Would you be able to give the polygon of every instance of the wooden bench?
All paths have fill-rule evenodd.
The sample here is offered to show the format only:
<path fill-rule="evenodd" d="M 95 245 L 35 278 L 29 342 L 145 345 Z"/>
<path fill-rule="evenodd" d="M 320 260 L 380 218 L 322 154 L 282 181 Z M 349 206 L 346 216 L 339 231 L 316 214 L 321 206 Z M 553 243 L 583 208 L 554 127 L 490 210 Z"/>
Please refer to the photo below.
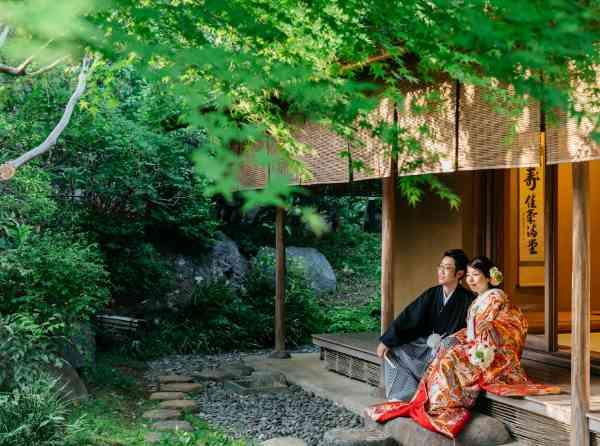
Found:
<path fill-rule="evenodd" d="M 128 317 L 105 314 L 95 315 L 93 322 L 96 328 L 96 333 L 102 338 L 113 341 L 127 341 L 141 337 L 141 334 L 145 326 L 145 320 Z"/>

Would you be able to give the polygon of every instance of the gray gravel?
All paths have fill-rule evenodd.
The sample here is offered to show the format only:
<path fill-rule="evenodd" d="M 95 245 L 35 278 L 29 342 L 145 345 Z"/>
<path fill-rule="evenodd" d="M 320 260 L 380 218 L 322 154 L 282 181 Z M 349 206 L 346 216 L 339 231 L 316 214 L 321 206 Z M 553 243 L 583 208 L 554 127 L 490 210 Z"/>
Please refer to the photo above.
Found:
<path fill-rule="evenodd" d="M 257 441 L 261 441 L 280 436 L 292 436 L 302 438 L 311 446 L 321 445 L 324 433 L 330 429 L 358 427 L 362 425 L 360 417 L 345 409 L 335 405 L 331 401 L 309 394 L 297 386 L 291 386 L 286 392 L 239 395 L 224 390 L 221 384 L 211 383 L 207 391 L 196 398 L 200 405 L 198 416 L 223 430 L 235 438 L 243 437 Z"/>
<path fill-rule="evenodd" d="M 239 395 L 224 389 L 222 383 L 210 383 L 205 391 L 194 398 L 200 405 L 196 412 L 198 416 L 235 438 L 244 438 L 258 442 L 281 436 L 294 436 L 304 439 L 309 446 L 320 446 L 325 432 L 333 428 L 349 428 L 362 426 L 362 421 L 360 417 L 328 400 L 309 394 L 297 386 L 292 386 L 286 391 L 275 393 L 266 393 L 247 395 Z M 238 362 L 247 358 L 270 354 L 272 350 L 263 350 L 247 353 L 236 352 L 217 355 L 174 355 L 149 363 L 149 370 L 145 376 L 150 388 L 157 382 L 159 375 L 170 374 L 178 374 L 193 375 L 204 368 L 222 366 L 232 362 Z M 318 351 L 314 346 L 305 346 L 293 352 L 311 352 Z"/>

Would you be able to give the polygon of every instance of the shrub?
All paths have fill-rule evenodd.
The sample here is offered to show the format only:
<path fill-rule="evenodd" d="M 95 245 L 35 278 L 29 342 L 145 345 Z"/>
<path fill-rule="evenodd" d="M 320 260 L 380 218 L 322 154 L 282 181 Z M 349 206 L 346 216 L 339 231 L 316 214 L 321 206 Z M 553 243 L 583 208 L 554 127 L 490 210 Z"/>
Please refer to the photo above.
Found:
<path fill-rule="evenodd" d="M 174 274 L 173 268 L 167 261 L 163 259 L 154 246 L 148 243 L 141 243 L 132 242 L 122 245 L 104 245 L 107 261 L 107 268 L 110 273 L 111 291 L 112 297 L 120 304 L 132 306 L 146 299 L 160 301 L 173 288 Z"/>
<path fill-rule="evenodd" d="M 41 375 L 34 380 L 30 380 L 14 389 L 10 393 L 0 394 L 0 446 L 58 446 L 63 445 L 68 435 L 73 432 L 75 426 L 68 423 L 67 418 L 69 410 L 68 403 L 60 396 L 57 386 L 57 381 Z"/>
<path fill-rule="evenodd" d="M 54 354 L 54 335 L 63 330 L 63 324 L 52 319 L 40 323 L 36 322 L 32 316 L 25 314 L 14 314 L 7 316 L 0 316 L 0 389 L 7 389 L 14 388 L 17 384 L 26 381 L 49 364 L 60 365 L 59 359 Z"/>
<path fill-rule="evenodd" d="M 31 234 L 18 244 L 4 252 L 0 259 L 0 280 L 3 298 L 0 302 L 0 313 L 6 314 L 20 312 L 26 312 L 35 316 L 42 321 L 59 319 L 68 323 L 88 318 L 109 301 L 108 276 L 105 270 L 101 256 L 96 246 L 85 242 L 80 238 L 61 233 L 47 233 Z"/>
<path fill-rule="evenodd" d="M 235 290 L 225 278 L 196 284 L 191 303 L 183 310 L 158 315 L 150 320 L 150 333 L 141 342 L 138 349 L 127 346 L 128 353 L 146 357 L 156 356 L 167 353 L 187 353 L 250 349 L 260 347 L 272 347 L 274 343 L 274 308 L 275 292 L 273 270 L 273 255 L 264 252 L 255 259 L 241 290 Z M 297 345 L 307 342 L 311 334 L 324 328 L 324 317 L 314 293 L 303 276 L 300 263 L 291 262 L 288 267 L 286 289 L 286 340 L 289 346 Z"/>

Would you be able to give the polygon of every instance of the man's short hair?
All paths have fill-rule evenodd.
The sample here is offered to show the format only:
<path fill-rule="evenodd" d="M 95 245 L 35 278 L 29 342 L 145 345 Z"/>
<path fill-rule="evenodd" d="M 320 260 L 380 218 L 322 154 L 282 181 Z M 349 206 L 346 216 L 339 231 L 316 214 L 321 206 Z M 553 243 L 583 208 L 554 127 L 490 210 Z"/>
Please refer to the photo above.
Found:
<path fill-rule="evenodd" d="M 462 249 L 451 249 L 444 252 L 443 257 L 448 257 L 453 258 L 455 263 L 456 273 L 463 270 L 466 274 L 467 265 L 469 261 L 468 257 Z"/>

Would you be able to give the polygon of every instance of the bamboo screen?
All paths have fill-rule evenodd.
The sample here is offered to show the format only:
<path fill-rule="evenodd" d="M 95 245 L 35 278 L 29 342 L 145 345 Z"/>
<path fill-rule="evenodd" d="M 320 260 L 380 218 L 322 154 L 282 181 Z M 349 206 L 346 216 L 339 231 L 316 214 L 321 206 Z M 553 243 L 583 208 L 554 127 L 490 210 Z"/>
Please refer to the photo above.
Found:
<path fill-rule="evenodd" d="M 298 160 L 303 163 L 311 174 L 310 178 L 299 179 L 295 184 L 307 185 L 322 184 L 347 183 L 349 180 L 349 174 L 348 159 L 340 156 L 340 152 L 347 150 L 348 143 L 345 140 L 335 133 L 323 126 L 312 122 L 307 122 L 295 128 L 294 135 L 298 141 L 308 146 L 311 152 L 300 155 Z"/>
<path fill-rule="evenodd" d="M 538 104 L 531 100 L 522 113 L 516 119 L 516 131 L 512 134 L 511 129 L 513 124 L 510 118 L 494 110 L 492 104 L 504 100 L 498 96 L 485 97 L 486 92 L 480 88 L 468 85 L 461 85 L 459 103 L 458 170 L 470 170 L 538 166 L 540 161 L 539 139 L 540 123 L 540 109 Z"/>
<path fill-rule="evenodd" d="M 254 162 L 253 158 L 256 151 L 260 150 L 265 145 L 258 145 L 251 149 L 247 149 L 242 156 L 244 157 L 244 161 L 241 166 L 239 174 L 240 190 L 262 188 L 266 185 L 268 176 L 268 169 L 264 166 L 259 166 Z"/>
<path fill-rule="evenodd" d="M 371 128 L 358 127 L 357 135 L 358 141 L 352 144 L 350 150 L 353 161 L 359 161 L 363 163 L 366 168 L 353 172 L 353 180 L 357 181 L 364 180 L 382 178 L 390 175 L 390 149 L 377 137 L 373 135 L 373 129 L 378 127 L 381 122 L 389 124 L 393 123 L 393 116 L 394 112 L 393 105 L 389 99 L 384 98 L 376 109 L 371 112 L 367 120 Z"/>
<path fill-rule="evenodd" d="M 592 139 L 591 134 L 594 128 L 594 122 L 588 118 L 582 118 L 579 123 L 575 117 L 568 117 L 566 112 L 557 112 L 558 123 L 547 123 L 546 139 L 547 155 L 547 164 L 553 164 L 567 162 L 573 162 L 600 159 L 600 146 Z M 576 90 L 576 104 L 575 109 L 579 112 L 584 110 L 588 112 L 596 113 L 600 112 L 599 108 L 595 104 L 591 104 L 586 86 L 580 84 Z"/>
<path fill-rule="evenodd" d="M 398 105 L 398 124 L 404 130 L 400 137 L 401 143 L 401 150 L 399 156 L 399 176 L 408 175 L 447 172 L 454 171 L 456 162 L 455 149 L 456 107 L 456 88 L 453 82 L 445 82 L 435 87 L 404 89 L 405 98 L 404 103 Z M 422 151 L 418 156 L 412 155 L 408 149 L 411 142 L 418 142 Z"/>

